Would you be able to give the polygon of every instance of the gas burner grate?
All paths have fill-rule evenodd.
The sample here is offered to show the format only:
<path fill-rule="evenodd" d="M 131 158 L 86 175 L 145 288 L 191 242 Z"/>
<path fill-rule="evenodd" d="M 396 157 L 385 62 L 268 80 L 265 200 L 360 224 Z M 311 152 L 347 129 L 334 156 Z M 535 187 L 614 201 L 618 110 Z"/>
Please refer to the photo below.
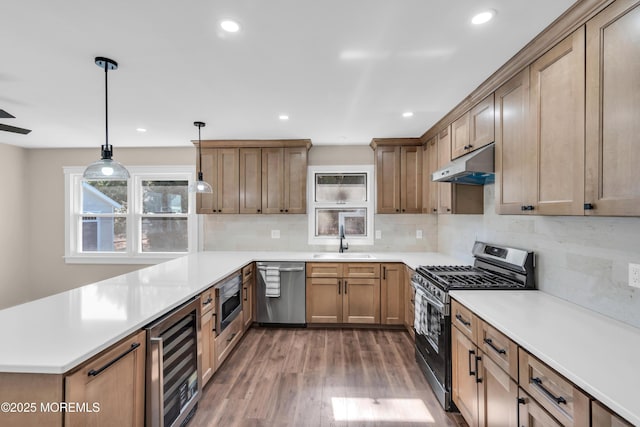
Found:
<path fill-rule="evenodd" d="M 443 290 L 456 289 L 484 289 L 488 288 L 515 289 L 525 287 L 522 283 L 478 268 L 473 266 L 422 266 L 417 268 L 417 273 L 437 283 Z"/>

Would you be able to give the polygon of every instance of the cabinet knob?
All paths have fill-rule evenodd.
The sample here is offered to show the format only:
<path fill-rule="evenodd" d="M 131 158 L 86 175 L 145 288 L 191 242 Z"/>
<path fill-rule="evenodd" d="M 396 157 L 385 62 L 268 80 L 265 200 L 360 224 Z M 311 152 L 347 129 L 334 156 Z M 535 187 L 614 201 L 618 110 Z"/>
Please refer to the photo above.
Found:
<path fill-rule="evenodd" d="M 446 208 L 447 213 L 448 212 L 451 212 L 451 209 L 450 208 Z"/>
<path fill-rule="evenodd" d="M 402 209 L 402 212 L 405 212 L 405 209 Z"/>
<path fill-rule="evenodd" d="M 594 205 L 591 203 L 585 203 L 584 206 L 584 210 L 591 210 L 595 209 Z"/>
<path fill-rule="evenodd" d="M 396 208 L 396 212 L 399 212 L 401 210 L 397 209 Z"/>
<path fill-rule="evenodd" d="M 283 212 L 283 209 L 280 209 L 280 212 Z"/>
<path fill-rule="evenodd" d="M 261 211 L 261 209 L 257 209 L 257 212 L 260 213 Z"/>
<path fill-rule="evenodd" d="M 288 209 L 285 209 L 285 212 L 288 213 Z"/>
<path fill-rule="evenodd" d="M 437 212 L 437 208 L 433 208 L 433 212 L 436 213 Z"/>

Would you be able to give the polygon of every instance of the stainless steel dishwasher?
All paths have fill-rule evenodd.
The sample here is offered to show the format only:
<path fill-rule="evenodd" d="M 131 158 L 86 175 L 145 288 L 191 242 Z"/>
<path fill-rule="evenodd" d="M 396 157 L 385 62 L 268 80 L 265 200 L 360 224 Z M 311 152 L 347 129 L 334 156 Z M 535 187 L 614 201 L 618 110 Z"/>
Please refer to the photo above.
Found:
<path fill-rule="evenodd" d="M 275 324 L 293 325 L 302 326 L 306 325 L 306 301 L 305 262 L 257 262 L 258 271 L 257 280 L 257 322 L 264 325 Z M 278 277 L 279 281 L 278 296 L 267 296 L 267 285 L 268 277 L 273 281 Z"/>

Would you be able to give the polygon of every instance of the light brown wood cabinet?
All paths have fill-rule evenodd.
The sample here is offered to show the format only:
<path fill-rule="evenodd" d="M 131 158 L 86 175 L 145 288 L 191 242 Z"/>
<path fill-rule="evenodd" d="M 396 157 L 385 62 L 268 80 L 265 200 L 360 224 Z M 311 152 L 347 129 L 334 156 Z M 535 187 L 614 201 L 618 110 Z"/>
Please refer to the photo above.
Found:
<path fill-rule="evenodd" d="M 380 281 L 381 289 L 381 324 L 385 325 L 401 325 L 405 324 L 405 265 L 401 263 L 383 263 L 381 266 L 382 272 Z"/>
<path fill-rule="evenodd" d="M 425 147 L 427 172 L 424 176 L 423 184 L 428 190 L 428 198 L 423 199 L 426 203 L 426 208 L 425 213 L 438 214 L 440 184 L 432 180 L 432 174 L 438 170 L 439 161 L 438 154 L 438 137 L 436 136 L 426 142 Z"/>
<path fill-rule="evenodd" d="M 380 214 L 391 213 L 421 213 L 423 201 L 423 162 L 424 158 L 421 144 L 418 139 L 374 139 L 371 144 L 375 151 L 376 163 L 376 187 L 377 191 L 376 204 L 376 212 Z"/>
<path fill-rule="evenodd" d="M 243 334 L 243 326 L 244 322 L 243 313 L 242 311 L 231 323 L 227 325 L 225 329 L 216 336 L 214 340 L 215 354 L 215 367 L 214 372 L 221 366 L 240 340 Z"/>
<path fill-rule="evenodd" d="M 519 392 L 519 406 L 518 410 L 519 416 L 519 420 L 518 425 L 524 427 L 562 427 L 562 425 L 547 412 L 533 399 L 520 389 Z"/>
<path fill-rule="evenodd" d="M 278 213 L 301 214 L 306 213 L 307 147 L 287 147 L 283 148 L 271 147 L 262 149 L 262 212 L 269 214 Z"/>
<path fill-rule="evenodd" d="M 90 405 L 98 404 L 100 409 L 94 412 L 95 408 L 91 407 L 92 411 L 65 412 L 64 426 L 113 425 L 144 426 L 145 402 L 145 385 L 146 337 L 145 332 L 141 331 L 113 346 L 88 362 L 80 366 L 78 370 L 65 376 L 65 402 L 86 402 Z"/>
<path fill-rule="evenodd" d="M 452 160 L 494 142 L 494 95 L 491 94 L 458 119 L 452 123 L 451 128 L 452 139 L 451 156 Z"/>
<path fill-rule="evenodd" d="M 624 420 L 620 417 L 615 414 L 599 402 L 595 401 L 592 401 L 591 410 L 592 410 L 591 423 L 591 427 L 632 427 L 632 425 Z"/>
<path fill-rule="evenodd" d="M 306 317 L 307 323 L 355 323 L 380 324 L 380 264 L 374 263 L 307 263 L 306 296 Z"/>
<path fill-rule="evenodd" d="M 438 150 L 437 148 L 438 156 L 438 169 L 445 167 L 451 160 L 451 126 L 448 126 L 438 133 Z M 438 214 L 448 214 L 452 213 L 452 193 L 453 189 L 451 183 L 442 183 L 437 183 L 439 189 L 438 192 L 439 195 L 438 200 Z"/>
<path fill-rule="evenodd" d="M 529 84 L 530 74 L 528 67 L 495 91 L 495 181 L 496 213 L 501 214 L 532 214 L 534 210 L 526 210 L 526 206 L 533 206 L 534 201 L 532 195 L 536 192 L 533 185 L 536 165 L 534 161 L 534 149 L 530 132 L 529 95 L 530 88 Z"/>
<path fill-rule="evenodd" d="M 640 186 L 638 182 L 638 166 L 640 162 L 638 139 L 640 132 L 640 99 L 638 95 L 640 91 L 640 36 L 637 29 L 640 18 L 640 2 L 636 0 L 617 0 L 586 23 L 586 173 L 585 191 L 586 215 L 640 216 Z"/>
<path fill-rule="evenodd" d="M 473 341 L 455 327 L 451 327 L 452 356 L 452 399 L 467 423 L 472 427 L 478 427 L 478 393 L 476 380 L 478 351 Z"/>
<path fill-rule="evenodd" d="M 254 314 L 255 310 L 255 304 L 254 300 L 256 275 L 255 274 L 255 264 L 252 263 L 242 269 L 243 291 L 243 330 L 246 332 L 251 326 L 255 318 Z"/>
<path fill-rule="evenodd" d="M 414 321 L 415 313 L 415 290 L 411 284 L 411 278 L 414 272 L 412 269 L 405 265 L 404 286 L 405 290 L 404 291 L 405 308 L 404 323 L 407 330 L 412 338 L 415 339 Z"/>
<path fill-rule="evenodd" d="M 262 154 L 260 148 L 239 148 L 239 213 L 250 214 L 261 213 L 262 207 Z"/>
<path fill-rule="evenodd" d="M 535 152 L 530 161 L 537 165 L 535 169 L 535 196 L 533 206 L 534 213 L 545 215 L 584 215 L 585 120 L 584 116 L 585 96 L 585 31 L 581 27 L 534 62 L 530 67 L 530 110 L 533 127 L 532 133 Z"/>
<path fill-rule="evenodd" d="M 201 379 L 203 388 L 213 375 L 216 369 L 215 354 L 216 319 L 215 318 L 215 294 L 214 287 L 211 287 L 200 294 L 201 318 L 199 337 L 200 341 L 201 361 Z"/>
<path fill-rule="evenodd" d="M 478 388 L 478 426 L 485 427 L 503 426 L 505 427 L 518 425 L 518 408 L 516 403 L 518 395 L 518 384 L 505 371 L 482 351 L 479 351 L 480 360 L 478 362 L 478 375 L 476 380 Z"/>
<path fill-rule="evenodd" d="M 231 214 L 239 212 L 239 148 L 202 148 L 202 170 L 204 180 L 212 186 L 213 190 L 213 194 L 197 194 L 197 211 L 202 214 L 221 213 Z"/>

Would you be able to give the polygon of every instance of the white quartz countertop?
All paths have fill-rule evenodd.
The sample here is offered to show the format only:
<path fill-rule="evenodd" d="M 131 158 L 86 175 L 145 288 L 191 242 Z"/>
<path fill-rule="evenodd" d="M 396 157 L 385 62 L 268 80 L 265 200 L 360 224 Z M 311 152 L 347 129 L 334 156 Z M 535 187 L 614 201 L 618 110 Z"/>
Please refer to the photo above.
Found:
<path fill-rule="evenodd" d="M 458 260 L 436 253 L 371 253 L 371 258 L 365 259 L 352 258 L 316 259 L 313 252 L 200 252 L 150 267 L 20 305 L 0 310 L 0 321 L 3 331 L 0 341 L 0 372 L 42 373 L 59 374 L 65 373 L 96 354 L 186 302 L 236 270 L 253 261 L 304 261 L 327 262 L 333 261 L 358 262 L 402 262 L 415 269 L 418 265 L 431 264 L 461 264 Z M 346 256 L 358 256 L 347 252 Z"/>
<path fill-rule="evenodd" d="M 640 329 L 604 316 L 574 304 L 539 291 L 469 291 L 452 291 L 450 295 L 531 353 L 563 375 L 586 392 L 635 425 L 640 425 Z"/>

